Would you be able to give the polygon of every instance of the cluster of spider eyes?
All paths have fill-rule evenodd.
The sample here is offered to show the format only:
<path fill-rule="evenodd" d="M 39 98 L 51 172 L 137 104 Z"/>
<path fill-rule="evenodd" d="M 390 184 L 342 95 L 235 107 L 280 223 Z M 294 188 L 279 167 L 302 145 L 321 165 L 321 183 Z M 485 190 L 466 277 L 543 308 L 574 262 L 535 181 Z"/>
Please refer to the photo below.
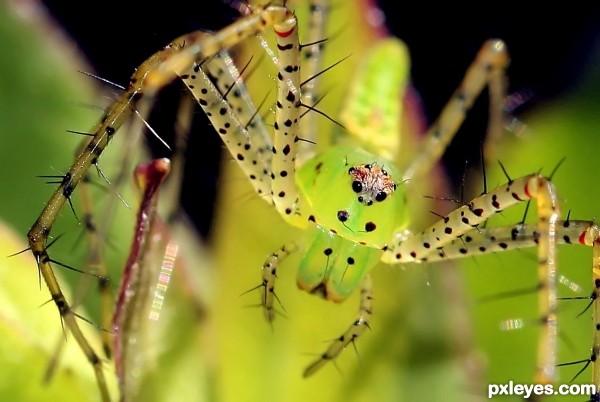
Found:
<path fill-rule="evenodd" d="M 373 188 L 369 189 L 365 189 L 365 181 L 358 180 L 354 180 L 352 183 L 352 188 L 355 193 L 359 194 L 365 191 L 372 191 Z M 378 191 L 375 196 L 375 200 L 379 202 L 383 201 L 388 197 L 388 193 L 384 191 Z M 364 197 L 360 195 L 357 200 L 367 206 L 373 205 L 373 200 L 369 199 L 365 201 Z M 349 174 L 353 174 L 357 171 L 357 167 L 350 167 L 348 171 Z M 371 172 L 372 164 L 367 164 L 361 167 Z M 381 174 L 386 177 L 388 176 L 388 172 L 381 168 Z M 392 191 L 396 190 L 396 185 L 392 183 L 391 190 Z M 375 183 L 370 186 L 373 187 L 379 183 Z"/>

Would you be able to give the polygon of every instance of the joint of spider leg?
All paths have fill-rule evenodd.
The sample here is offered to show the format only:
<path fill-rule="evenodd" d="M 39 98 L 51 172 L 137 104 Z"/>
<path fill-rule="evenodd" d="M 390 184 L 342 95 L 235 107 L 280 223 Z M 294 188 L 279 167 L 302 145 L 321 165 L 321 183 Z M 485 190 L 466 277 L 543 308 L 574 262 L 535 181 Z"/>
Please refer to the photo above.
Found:
<path fill-rule="evenodd" d="M 97 229 L 93 219 L 93 215 L 91 213 L 87 212 L 84 215 L 84 219 L 83 219 L 85 230 L 90 233 L 96 233 Z"/>
<path fill-rule="evenodd" d="M 109 277 L 105 276 L 100 276 L 98 279 L 98 288 L 101 292 L 102 291 L 106 289 L 109 289 L 111 285 L 111 281 Z"/>
<path fill-rule="evenodd" d="M 52 294 L 52 299 L 57 307 L 61 316 L 62 317 L 69 313 L 71 310 L 63 295 L 59 293 L 55 294 Z"/>

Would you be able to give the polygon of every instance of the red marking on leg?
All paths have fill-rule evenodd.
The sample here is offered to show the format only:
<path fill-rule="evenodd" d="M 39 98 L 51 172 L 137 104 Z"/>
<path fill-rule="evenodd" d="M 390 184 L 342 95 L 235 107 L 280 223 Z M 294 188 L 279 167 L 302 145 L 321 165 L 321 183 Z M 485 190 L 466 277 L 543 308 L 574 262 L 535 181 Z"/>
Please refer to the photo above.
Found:
<path fill-rule="evenodd" d="M 583 245 L 586 245 L 585 240 L 586 231 L 585 231 L 581 233 L 578 239 L 579 243 Z"/>
<path fill-rule="evenodd" d="M 525 185 L 524 189 L 524 193 L 525 193 L 527 197 L 531 199 L 532 198 L 529 192 L 529 191 L 528 187 L 529 183 L 528 181 Z"/>
<path fill-rule="evenodd" d="M 521 198 L 517 193 L 513 193 L 513 197 L 517 200 L 519 201 L 523 201 L 525 200 Z"/>
<path fill-rule="evenodd" d="M 276 29 L 274 29 L 275 34 L 282 38 L 285 38 L 289 36 L 293 33 L 296 28 L 295 26 L 290 29 L 286 31 L 279 31 Z"/>

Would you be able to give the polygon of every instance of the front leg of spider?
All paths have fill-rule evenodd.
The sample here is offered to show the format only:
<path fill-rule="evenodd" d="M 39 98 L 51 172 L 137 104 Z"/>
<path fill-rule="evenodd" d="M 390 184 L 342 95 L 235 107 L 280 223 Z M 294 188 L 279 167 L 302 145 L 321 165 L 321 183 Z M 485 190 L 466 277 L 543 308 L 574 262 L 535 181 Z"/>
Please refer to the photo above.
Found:
<path fill-rule="evenodd" d="M 383 255 L 383 261 L 389 263 L 422 262 L 429 261 L 429 256 L 434 256 L 433 260 L 447 257 L 443 248 L 455 240 L 478 230 L 479 225 L 486 221 L 492 216 L 524 201 L 536 200 L 538 219 L 535 242 L 538 249 L 539 307 L 543 328 L 540 335 L 537 370 L 534 381 L 539 384 L 552 384 L 556 378 L 557 324 L 556 312 L 557 304 L 556 283 L 558 234 L 560 230 L 558 198 L 555 188 L 549 179 L 538 174 L 533 174 L 514 180 L 510 180 L 507 184 L 476 198 L 470 202 L 452 212 L 420 233 L 407 236 L 403 233 L 398 232 Z M 515 240 L 510 239 L 497 244 L 504 250 L 514 244 Z M 479 250 L 492 249 L 491 245 L 483 243 L 479 245 Z M 468 252 L 468 247 L 461 247 L 458 252 L 465 256 Z M 490 243 L 495 243 L 495 238 L 490 237 Z"/>

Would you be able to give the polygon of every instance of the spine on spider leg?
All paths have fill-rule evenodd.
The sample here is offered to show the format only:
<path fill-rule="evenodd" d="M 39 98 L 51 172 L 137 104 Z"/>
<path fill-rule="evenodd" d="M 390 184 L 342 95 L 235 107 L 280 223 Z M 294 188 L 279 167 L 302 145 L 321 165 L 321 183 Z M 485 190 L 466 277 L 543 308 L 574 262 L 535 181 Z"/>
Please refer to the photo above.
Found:
<path fill-rule="evenodd" d="M 329 17 L 330 9 L 330 0 L 313 0 L 310 5 L 308 24 L 308 32 L 304 39 L 304 44 L 302 45 L 303 75 L 302 94 L 301 101 L 303 105 L 310 107 L 315 107 L 319 101 L 318 97 L 319 85 L 320 80 L 317 76 L 322 72 L 323 58 L 323 47 L 325 46 L 327 22 Z M 309 111 L 301 115 L 300 124 L 300 131 L 304 144 L 300 144 L 297 160 L 299 165 L 314 156 L 316 152 L 317 134 L 317 114 Z M 319 146 L 327 146 L 330 144 L 322 144 L 319 140 Z"/>
<path fill-rule="evenodd" d="M 160 185 L 170 171 L 170 161 L 166 159 L 159 159 L 146 164 L 140 165 L 135 172 L 136 181 L 143 194 L 138 213 L 130 255 L 125 266 L 117 300 L 116 308 L 112 323 L 114 334 L 114 349 L 116 369 L 122 401 L 132 400 L 138 392 L 141 379 L 140 370 L 149 371 L 152 362 L 148 357 L 149 350 L 153 348 L 147 337 L 150 311 L 152 304 L 151 290 L 159 275 L 152 267 L 156 265 L 155 251 L 164 239 L 153 231 L 154 224 L 157 217 L 158 190 Z"/>

